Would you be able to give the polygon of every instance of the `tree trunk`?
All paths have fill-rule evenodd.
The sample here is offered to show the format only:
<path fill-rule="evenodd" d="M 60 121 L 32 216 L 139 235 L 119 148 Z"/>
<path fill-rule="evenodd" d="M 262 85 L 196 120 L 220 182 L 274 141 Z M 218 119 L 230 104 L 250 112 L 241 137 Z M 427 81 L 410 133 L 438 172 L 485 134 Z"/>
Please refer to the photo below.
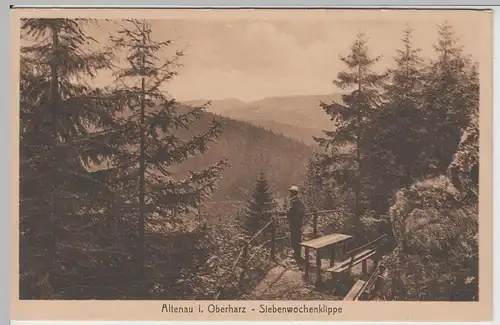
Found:
<path fill-rule="evenodd" d="M 361 116 L 360 107 L 360 98 L 362 88 L 361 73 L 361 67 L 358 62 L 358 84 L 357 107 L 358 112 L 356 116 L 357 120 L 357 124 L 356 147 L 356 153 L 357 173 L 355 183 L 355 208 L 354 206 L 355 227 L 359 227 L 361 214 L 360 208 L 361 182 L 362 175 L 361 174 L 361 155 L 360 151 L 361 141 L 361 126 L 360 120 L 361 122 L 360 114 Z"/>
<path fill-rule="evenodd" d="M 50 90 L 50 100 L 51 124 L 50 129 L 52 129 L 52 154 L 51 172 L 52 174 L 52 190 L 51 194 L 52 208 L 51 214 L 48 221 L 51 232 L 47 247 L 49 264 L 48 277 L 47 281 L 51 282 L 50 276 L 55 268 L 56 260 L 56 246 L 59 229 L 59 214 L 60 212 L 58 198 L 59 183 L 57 165 L 58 167 L 58 152 L 57 148 L 58 138 L 58 113 L 59 97 L 58 52 L 59 40 L 58 29 L 56 25 L 51 25 L 52 37 L 51 79 Z"/>
<path fill-rule="evenodd" d="M 140 167 L 139 176 L 140 174 L 139 202 L 138 239 L 138 249 L 137 253 L 138 263 L 138 273 L 139 279 L 142 279 L 144 272 L 144 246 L 145 238 L 144 240 L 145 232 L 145 133 L 145 129 L 144 125 L 145 121 L 145 76 L 143 75 L 141 79 L 140 119 Z M 145 50 L 143 47 L 142 62 L 141 68 L 144 72 L 145 60 L 145 56 L 144 52 Z M 143 23 L 143 29 L 142 33 L 143 39 L 142 45 L 146 44 L 144 21 Z"/>

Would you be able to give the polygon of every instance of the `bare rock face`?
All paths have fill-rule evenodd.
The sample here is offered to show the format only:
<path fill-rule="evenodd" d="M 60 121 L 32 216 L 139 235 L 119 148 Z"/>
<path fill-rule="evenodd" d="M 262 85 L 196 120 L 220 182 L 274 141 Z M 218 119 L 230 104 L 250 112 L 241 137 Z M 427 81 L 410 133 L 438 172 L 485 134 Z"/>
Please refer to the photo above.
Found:
<path fill-rule="evenodd" d="M 390 210 L 390 215 L 394 233 L 396 239 L 405 251 L 424 251 L 428 253 L 431 251 L 441 250 L 445 248 L 453 235 L 453 231 L 450 227 L 458 221 L 451 211 L 459 204 L 457 200 L 459 193 L 448 178 L 445 176 L 440 176 L 435 178 L 416 183 L 406 189 L 401 190 L 397 193 L 395 203 Z"/>
<path fill-rule="evenodd" d="M 463 203 L 461 194 L 447 176 L 441 176 L 416 183 L 408 188 L 400 190 L 397 194 L 395 202 L 390 210 L 390 214 L 394 235 L 399 248 L 387 259 L 386 264 L 390 270 L 393 283 L 390 294 L 398 299 L 411 300 L 472 300 L 477 299 L 477 291 L 470 290 L 470 286 L 477 286 L 477 270 L 478 218 L 477 203 Z M 465 293 L 463 286 L 468 286 Z"/>
<path fill-rule="evenodd" d="M 391 283 L 387 293 L 392 299 L 415 300 L 452 300 L 470 301 L 478 300 L 478 192 L 479 170 L 479 134 L 478 111 L 474 110 L 471 115 L 468 126 L 463 130 L 461 140 L 445 175 L 421 181 L 399 191 L 389 213 L 397 247 L 392 254 L 388 256 L 385 262 L 389 268 Z"/>

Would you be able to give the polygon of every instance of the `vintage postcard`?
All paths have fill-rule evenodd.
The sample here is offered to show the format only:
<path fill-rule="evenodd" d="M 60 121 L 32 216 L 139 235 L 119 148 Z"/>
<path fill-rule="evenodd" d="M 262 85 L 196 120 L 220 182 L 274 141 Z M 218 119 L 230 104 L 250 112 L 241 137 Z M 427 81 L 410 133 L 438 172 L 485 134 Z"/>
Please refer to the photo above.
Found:
<path fill-rule="evenodd" d="M 484 321 L 492 319 L 492 12 L 484 10 L 210 9 L 12 9 L 11 16 L 12 140 L 12 318 L 16 320 L 157 320 L 462 321 Z"/>

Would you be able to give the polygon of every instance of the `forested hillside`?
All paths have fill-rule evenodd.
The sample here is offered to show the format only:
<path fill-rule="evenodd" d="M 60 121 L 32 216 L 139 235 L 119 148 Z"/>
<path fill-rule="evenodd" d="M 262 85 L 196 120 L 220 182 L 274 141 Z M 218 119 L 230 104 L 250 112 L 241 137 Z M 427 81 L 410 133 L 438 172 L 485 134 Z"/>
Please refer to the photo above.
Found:
<path fill-rule="evenodd" d="M 323 130 L 318 128 L 303 128 L 296 126 L 288 124 L 281 123 L 276 121 L 268 120 L 257 120 L 253 121 L 247 121 L 253 125 L 259 126 L 271 131 L 274 133 L 283 135 L 290 138 L 298 140 L 308 145 L 312 146 L 317 147 L 317 145 L 313 138 L 323 134 Z"/>
<path fill-rule="evenodd" d="M 269 218 L 268 207 L 281 208 L 275 199 L 286 195 L 290 184 L 300 184 L 301 193 L 309 211 L 342 208 L 342 213 L 327 212 L 318 222 L 330 232 L 350 234 L 359 245 L 383 234 L 391 241 L 381 262 L 387 267 L 391 282 L 381 290 L 386 300 L 478 300 L 479 92 L 479 65 L 463 51 L 449 23 L 438 25 L 433 57 L 422 57 L 413 43 L 411 28 L 404 29 L 392 68 L 385 71 L 378 69 L 380 57 L 371 51 L 365 34 L 358 34 L 349 49 L 342 50 L 343 71 L 338 71 L 333 84 L 342 95 L 277 97 L 244 104 L 234 98 L 212 110 L 225 116 L 205 112 L 210 105 L 181 105 L 165 91 L 177 72 L 182 51 L 167 58 L 163 55 L 172 42 L 155 40 L 148 20 L 124 19 L 109 40 L 110 47 L 102 44 L 91 50 L 88 45 L 95 41 L 84 28 L 95 21 L 76 19 L 22 19 L 22 35 L 32 40 L 21 47 L 20 94 L 19 257 L 20 299 L 213 299 L 224 290 L 227 298 L 239 299 L 255 278 L 250 273 L 263 274 L 274 261 L 267 254 L 267 247 L 252 246 L 248 239 Z M 329 130 L 313 138 L 320 150 L 265 128 L 279 129 L 278 123 L 300 129 Z M 201 209 L 209 203 L 242 200 L 247 209 L 224 214 Z M 83 81 L 110 70 L 115 77 L 105 89 Z M 234 264 L 240 256 L 253 256 L 250 272 L 245 264 Z M 109 47 L 127 54 L 125 60 L 114 57 Z M 285 218 L 282 249 L 289 244 Z M 271 236 L 269 252 L 274 251 L 277 236 Z M 259 128 L 258 122 L 278 124 Z"/>
<path fill-rule="evenodd" d="M 248 199 L 254 186 L 255 180 L 260 172 L 264 172 L 269 182 L 271 191 L 277 196 L 285 196 L 290 185 L 300 183 L 303 178 L 307 161 L 313 151 L 312 147 L 295 140 L 243 121 L 239 121 L 228 118 L 206 113 L 199 120 L 195 122 L 190 130 L 182 130 L 182 136 L 192 135 L 206 129 L 212 119 L 223 122 L 224 131 L 205 153 L 188 159 L 181 164 L 172 166 L 172 170 L 180 176 L 186 175 L 188 170 L 195 170 L 202 166 L 212 164 L 223 157 L 229 160 L 230 166 L 225 169 L 224 177 L 219 183 L 219 189 L 212 195 L 211 200 L 224 200 L 229 197 L 234 200 L 244 200 Z M 184 110 L 190 109 L 184 106 Z"/>

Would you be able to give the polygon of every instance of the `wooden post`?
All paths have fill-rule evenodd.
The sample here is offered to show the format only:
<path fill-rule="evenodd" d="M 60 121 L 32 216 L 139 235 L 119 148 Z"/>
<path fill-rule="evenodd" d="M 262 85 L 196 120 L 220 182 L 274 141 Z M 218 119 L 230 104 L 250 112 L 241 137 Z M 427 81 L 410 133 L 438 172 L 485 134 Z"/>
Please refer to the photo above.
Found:
<path fill-rule="evenodd" d="M 348 265 L 347 274 L 350 275 L 351 275 L 351 271 L 353 266 L 354 260 L 355 255 L 353 253 L 350 258 L 349 264 Z"/>
<path fill-rule="evenodd" d="M 244 247 L 243 254 L 243 263 L 244 269 L 246 265 L 247 265 L 249 252 L 248 253 L 249 244 L 247 243 L 246 242 Z"/>
<path fill-rule="evenodd" d="M 335 255 L 336 255 L 335 253 L 336 247 L 334 244 L 331 248 L 330 266 L 331 267 L 333 267 L 335 260 Z"/>
<path fill-rule="evenodd" d="M 380 259 L 380 252 L 377 244 L 375 247 L 375 253 L 373 259 L 375 268 L 376 267 L 379 265 Z"/>
<path fill-rule="evenodd" d="M 317 234 L 317 227 L 318 215 L 316 211 L 315 210 L 313 217 L 313 237 L 316 238 Z"/>
<path fill-rule="evenodd" d="M 368 274 L 367 269 L 367 259 L 364 259 L 362 262 L 362 273 L 364 274 Z"/>
<path fill-rule="evenodd" d="M 305 266 L 304 275 L 307 280 L 309 276 L 309 247 L 306 246 L 305 249 Z"/>
<path fill-rule="evenodd" d="M 245 275 L 247 270 L 248 263 L 248 243 L 246 243 L 243 249 L 242 260 L 242 270 L 240 274 L 238 285 L 239 289 L 241 289 Z"/>
<path fill-rule="evenodd" d="M 316 286 L 319 286 L 321 283 L 322 282 L 321 277 L 321 258 L 320 254 L 319 249 L 316 249 Z"/>
<path fill-rule="evenodd" d="M 271 237 L 272 235 L 271 242 L 271 258 L 274 262 L 276 259 L 276 218 L 275 214 L 272 215 L 271 232 Z"/>
<path fill-rule="evenodd" d="M 285 239 L 283 238 L 285 234 L 285 231 L 284 231 L 282 226 L 277 219 L 277 229 L 279 226 L 279 233 L 280 237 L 283 237 L 280 240 L 280 256 L 281 256 L 285 255 L 283 254 L 285 249 Z M 279 213 L 278 216 L 280 216 Z"/>
<path fill-rule="evenodd" d="M 338 243 L 340 244 L 335 245 L 335 258 L 339 259 L 337 260 L 342 260 L 345 258 L 347 250 L 346 247 L 346 243 L 344 242 L 342 243 Z"/>

